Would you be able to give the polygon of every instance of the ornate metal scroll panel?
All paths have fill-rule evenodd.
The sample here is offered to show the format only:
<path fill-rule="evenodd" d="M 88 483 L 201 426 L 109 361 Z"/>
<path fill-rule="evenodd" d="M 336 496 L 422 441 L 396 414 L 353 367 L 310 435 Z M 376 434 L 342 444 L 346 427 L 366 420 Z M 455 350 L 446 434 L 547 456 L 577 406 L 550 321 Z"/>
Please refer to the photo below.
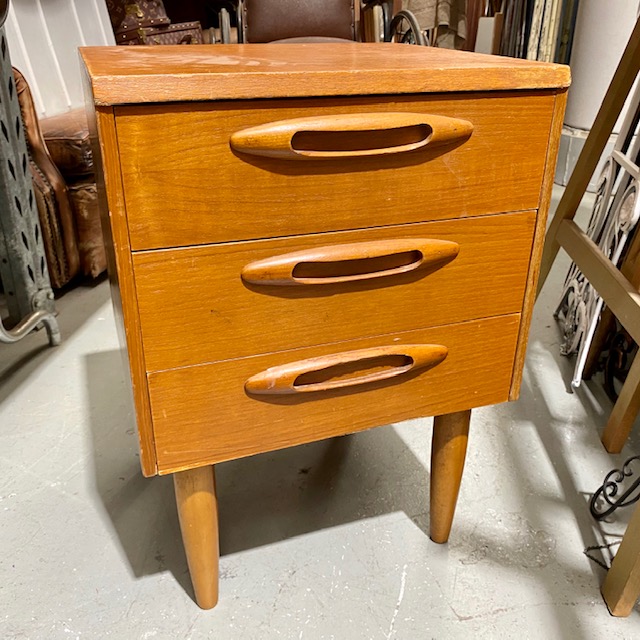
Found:
<path fill-rule="evenodd" d="M 618 266 L 629 238 L 640 218 L 640 136 L 636 135 L 640 118 L 640 82 L 636 87 L 613 152 L 606 161 L 598 181 L 595 200 L 586 233 L 598 246 L 606 257 Z M 573 262 L 565 279 L 563 290 L 555 315 L 561 320 L 563 338 L 560 350 L 563 355 L 578 354 L 571 384 L 574 389 L 580 386 L 587 357 L 603 307 L 603 300 Z"/>
<path fill-rule="evenodd" d="M 52 344 L 56 342 L 57 322 L 53 316 L 54 298 L 49 279 L 36 203 L 33 188 L 22 121 L 4 28 L 0 28 L 0 273 L 11 321 L 19 326 L 13 331 L 0 330 L 0 342 L 12 342 L 23 336 L 26 327 L 31 327 L 45 321 L 42 311 L 46 313 L 46 324 Z"/>
<path fill-rule="evenodd" d="M 613 513 L 616 509 L 636 503 L 640 498 L 640 477 L 636 477 L 632 482 L 627 482 L 636 472 L 640 460 L 640 456 L 633 456 L 625 461 L 621 469 L 614 469 L 607 474 L 601 486 L 595 491 L 590 502 L 590 512 L 596 520 L 604 519 Z"/>

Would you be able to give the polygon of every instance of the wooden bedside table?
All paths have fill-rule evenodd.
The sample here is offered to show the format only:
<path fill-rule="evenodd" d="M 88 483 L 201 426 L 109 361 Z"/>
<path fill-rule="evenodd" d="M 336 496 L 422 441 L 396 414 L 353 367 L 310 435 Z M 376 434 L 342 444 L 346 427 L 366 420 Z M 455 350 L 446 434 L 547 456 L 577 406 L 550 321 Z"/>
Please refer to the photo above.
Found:
<path fill-rule="evenodd" d="M 423 416 L 435 415 L 431 476 L 431 538 L 440 543 L 448 539 L 463 468 L 471 408 L 516 399 L 519 389 L 569 77 L 568 67 L 413 46 L 347 43 L 338 45 L 285 44 L 172 47 L 83 48 L 91 113 L 99 142 L 102 206 L 108 234 L 113 297 L 128 352 L 144 475 L 174 473 L 181 528 L 198 604 L 206 609 L 216 604 L 218 553 L 214 463 Z"/>

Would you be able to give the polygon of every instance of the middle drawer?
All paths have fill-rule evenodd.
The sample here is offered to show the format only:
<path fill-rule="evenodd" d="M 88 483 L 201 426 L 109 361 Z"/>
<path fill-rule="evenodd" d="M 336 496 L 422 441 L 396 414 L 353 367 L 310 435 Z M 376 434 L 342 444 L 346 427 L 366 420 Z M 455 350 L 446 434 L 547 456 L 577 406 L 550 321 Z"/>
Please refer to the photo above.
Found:
<path fill-rule="evenodd" d="M 528 270 L 536 213 L 529 211 L 476 218 L 266 240 L 220 244 L 192 248 L 147 251 L 134 254 L 133 261 L 146 366 L 149 372 L 446 324 L 521 311 Z"/>

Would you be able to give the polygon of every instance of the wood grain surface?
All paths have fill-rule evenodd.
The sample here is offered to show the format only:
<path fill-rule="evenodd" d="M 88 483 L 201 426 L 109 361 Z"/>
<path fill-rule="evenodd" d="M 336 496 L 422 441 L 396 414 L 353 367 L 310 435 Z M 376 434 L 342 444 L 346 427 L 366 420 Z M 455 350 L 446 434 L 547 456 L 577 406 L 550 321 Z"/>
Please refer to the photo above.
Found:
<path fill-rule="evenodd" d="M 90 127 L 102 225 L 105 242 L 112 299 L 117 328 L 124 355 L 124 363 L 130 374 L 138 433 L 141 469 L 145 476 L 156 475 L 156 461 L 146 376 L 146 368 L 142 343 L 132 262 L 126 218 L 113 110 L 106 107 L 93 108 L 90 102 L 87 112 Z"/>
<path fill-rule="evenodd" d="M 544 248 L 548 214 L 551 202 L 555 173 L 567 98 L 567 92 L 563 91 L 556 96 L 553 112 L 553 118 L 545 163 L 544 176 L 541 189 L 540 202 L 527 280 L 527 285 L 522 312 L 522 320 L 520 334 L 514 367 L 512 387 L 509 400 L 515 400 L 519 397 L 530 329 L 535 301 L 537 296 L 541 259 Z"/>
<path fill-rule="evenodd" d="M 640 293 L 636 287 L 632 285 L 603 253 L 593 241 L 573 220 L 565 219 L 560 226 L 556 237 L 562 246 L 603 299 L 636 343 L 640 343 Z"/>
<path fill-rule="evenodd" d="M 456 242 L 426 238 L 395 239 L 391 238 L 373 241 L 362 241 L 340 244 L 326 244 L 320 247 L 281 254 L 248 263 L 242 268 L 241 277 L 244 283 L 262 286 L 304 286 L 351 283 L 403 274 L 422 269 L 431 272 L 440 269 L 457 257 L 461 246 Z"/>
<path fill-rule="evenodd" d="M 159 473 L 166 473 L 309 442 L 421 416 L 437 415 L 507 401 L 519 324 L 519 314 L 489 319 L 287 352 L 149 374 L 151 401 L 155 428 Z M 309 358 L 359 349 L 402 344 L 439 344 L 447 347 L 448 355 L 443 362 L 429 370 L 356 388 L 279 397 L 251 396 L 245 391 L 245 382 L 257 373 L 269 368 Z"/>
<path fill-rule="evenodd" d="M 201 101 L 227 99 L 247 99 L 304 96 L 387 94 L 426 92 L 483 91 L 567 87 L 570 81 L 569 68 L 565 66 L 427 47 L 412 47 L 399 44 L 365 43 L 338 44 L 194 45 L 177 49 L 171 46 L 103 47 L 80 48 L 81 54 L 91 74 L 94 97 L 98 104 L 121 104 L 175 101 Z"/>
<path fill-rule="evenodd" d="M 224 244 L 206 247 L 136 253 L 133 257 L 147 371 L 153 371 L 415 329 L 516 312 L 521 310 L 535 222 L 535 211 L 476 218 L 272 240 Z M 459 245 L 459 254 L 449 262 L 411 272 L 360 282 L 302 286 L 257 285 L 244 282 L 241 277 L 244 266 L 307 248 L 311 253 L 345 243 L 424 238 L 452 241 Z"/>
<path fill-rule="evenodd" d="M 640 504 L 634 507 L 631 519 L 602 587 L 602 593 L 606 603 L 612 615 L 617 616 L 629 616 L 636 602 L 640 596 Z"/>
<path fill-rule="evenodd" d="M 103 215 L 110 228 L 110 254 L 115 303 L 126 335 L 145 475 L 178 471 L 420 416 L 449 414 L 516 397 L 520 379 L 554 162 L 569 76 L 567 67 L 418 47 L 355 44 L 335 46 L 283 45 L 104 48 L 83 50 L 95 102 L 98 106 L 97 129 L 104 166 Z M 241 278 L 248 264 L 326 245 L 423 237 L 427 234 L 459 245 L 459 253 L 445 264 L 402 272 L 409 262 L 383 255 L 347 258 L 328 269 L 312 260 L 290 271 L 305 280 L 344 275 L 345 282 L 284 287 Z M 306 372 L 305 381 L 328 390 L 276 396 L 248 393 L 244 384 L 259 372 L 318 357 L 340 360 L 341 352 L 423 344 L 439 344 L 448 354 L 437 366 L 405 374 L 402 355 L 369 363 L 376 371 L 359 386 L 333 389 L 327 372 L 343 380 L 355 371 Z M 315 158 L 265 157 L 231 148 L 233 134 L 302 118 L 347 123 L 347 131 L 294 131 L 286 144 Z M 424 145 L 426 126 L 421 122 L 385 129 L 386 113 L 453 118 L 469 122 L 472 134 L 437 147 Z M 400 272 L 361 281 L 362 260 L 393 267 Z M 397 378 L 379 379 L 385 367 L 404 371 Z"/>
<path fill-rule="evenodd" d="M 640 408 L 640 358 L 635 356 L 620 392 L 601 435 L 601 441 L 607 452 L 614 454 L 619 454 L 625 445 L 635 424 Z"/>
<path fill-rule="evenodd" d="M 174 483 L 180 527 L 190 575 L 198 605 L 204 609 L 211 609 L 217 604 L 218 598 L 219 553 L 218 510 L 214 471 L 211 465 L 174 474 Z"/>
<path fill-rule="evenodd" d="M 250 395 L 287 395 L 303 393 L 315 393 L 356 386 L 362 386 L 403 375 L 425 371 L 438 365 L 447 357 L 448 349 L 444 345 L 424 344 L 406 344 L 398 346 L 384 346 L 343 352 L 301 360 L 269 368 L 256 374 L 245 382 L 245 391 Z"/>
<path fill-rule="evenodd" d="M 466 141 L 473 131 L 473 125 L 469 122 L 455 118 L 417 113 L 390 112 L 373 113 L 336 115 L 299 118 L 243 129 L 232 134 L 230 141 L 231 148 L 236 152 L 259 156 L 299 160 L 357 157 L 403 153 L 420 149 L 428 145 L 432 147 Z"/>
<path fill-rule="evenodd" d="M 431 458 L 430 503 L 430 536 L 433 541 L 439 543 L 444 543 L 448 541 L 451 529 L 463 473 L 467 447 L 471 410 L 436 416 L 434 419 Z"/>
<path fill-rule="evenodd" d="M 533 209 L 538 207 L 555 96 L 517 94 L 501 96 L 491 95 L 378 99 L 365 98 L 135 107 L 116 108 L 117 127 L 132 249 L 137 250 L 323 232 Z M 299 162 L 234 153 L 228 144 L 232 134 L 245 128 L 301 116 L 377 112 L 383 110 L 433 113 L 468 120 L 474 125 L 473 134 L 463 144 L 370 158 L 330 159 Z"/>
<path fill-rule="evenodd" d="M 584 367 L 583 379 L 588 380 L 597 372 L 601 353 L 606 347 L 606 343 L 610 332 L 615 330 L 615 317 L 610 308 L 605 306 L 601 314 L 600 320 L 596 328 Z M 640 234 L 637 226 L 632 235 L 628 246 L 625 250 L 623 261 L 619 269 L 621 274 L 636 288 L 640 290 Z"/>

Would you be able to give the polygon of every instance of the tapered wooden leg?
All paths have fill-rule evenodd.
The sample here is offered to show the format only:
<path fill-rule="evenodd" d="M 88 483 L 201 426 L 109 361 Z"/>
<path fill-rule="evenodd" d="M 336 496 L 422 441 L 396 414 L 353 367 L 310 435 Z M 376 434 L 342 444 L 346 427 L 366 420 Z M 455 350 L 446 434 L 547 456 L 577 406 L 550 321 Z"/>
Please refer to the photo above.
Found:
<path fill-rule="evenodd" d="M 430 537 L 434 542 L 443 543 L 448 540 L 453 519 L 463 471 L 466 452 L 471 411 L 464 411 L 435 417 L 432 443 L 431 466 L 430 510 Z"/>
<path fill-rule="evenodd" d="M 211 465 L 173 474 L 180 526 L 189 569 L 197 603 L 202 609 L 212 609 L 218 602 L 218 569 L 219 561 L 218 516 L 214 469 Z"/>
<path fill-rule="evenodd" d="M 633 608 L 640 595 L 640 506 L 636 507 L 614 560 L 602 587 L 602 593 L 606 603 L 612 615 L 617 616 L 628 616 Z"/>

